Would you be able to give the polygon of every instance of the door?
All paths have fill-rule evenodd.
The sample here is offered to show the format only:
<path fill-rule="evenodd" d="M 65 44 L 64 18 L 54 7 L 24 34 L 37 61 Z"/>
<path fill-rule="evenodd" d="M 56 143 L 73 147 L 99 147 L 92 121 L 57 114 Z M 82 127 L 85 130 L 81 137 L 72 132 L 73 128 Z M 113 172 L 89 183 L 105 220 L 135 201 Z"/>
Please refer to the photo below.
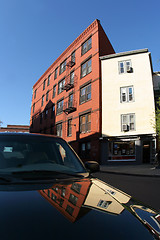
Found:
<path fill-rule="evenodd" d="M 150 163 L 150 157 L 151 153 L 150 148 L 150 141 L 143 141 L 143 163 Z"/>

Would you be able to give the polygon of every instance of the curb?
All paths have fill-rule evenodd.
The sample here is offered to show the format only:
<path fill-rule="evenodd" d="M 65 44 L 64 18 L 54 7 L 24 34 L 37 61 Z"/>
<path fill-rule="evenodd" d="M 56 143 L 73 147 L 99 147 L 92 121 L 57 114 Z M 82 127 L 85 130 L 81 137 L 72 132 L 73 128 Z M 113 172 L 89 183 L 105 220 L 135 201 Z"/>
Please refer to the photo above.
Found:
<path fill-rule="evenodd" d="M 107 171 L 103 170 L 98 171 L 101 173 L 107 173 L 119 175 L 133 176 L 142 177 L 153 177 L 160 178 L 160 174 L 145 174 L 131 173 L 117 172 L 113 171 L 109 171 L 105 170 Z"/>

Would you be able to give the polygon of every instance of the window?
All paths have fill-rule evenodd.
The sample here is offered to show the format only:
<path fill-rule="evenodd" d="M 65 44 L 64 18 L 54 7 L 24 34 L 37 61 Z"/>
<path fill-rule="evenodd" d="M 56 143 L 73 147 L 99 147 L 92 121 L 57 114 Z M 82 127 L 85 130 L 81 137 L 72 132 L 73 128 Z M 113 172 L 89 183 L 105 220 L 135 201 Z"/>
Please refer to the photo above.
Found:
<path fill-rule="evenodd" d="M 102 208 L 107 209 L 112 202 L 113 201 L 100 200 L 98 204 L 97 205 L 97 206 Z"/>
<path fill-rule="evenodd" d="M 62 187 L 61 192 L 61 196 L 64 197 L 66 196 L 66 188 Z"/>
<path fill-rule="evenodd" d="M 40 124 L 42 124 L 43 117 L 43 113 L 44 112 L 40 113 Z"/>
<path fill-rule="evenodd" d="M 54 79 L 57 79 L 58 68 L 55 69 Z"/>
<path fill-rule="evenodd" d="M 74 207 L 73 209 L 71 206 L 67 205 L 66 210 L 67 213 L 72 216 L 74 211 Z"/>
<path fill-rule="evenodd" d="M 52 200 L 56 202 L 57 198 L 57 196 L 56 195 L 52 193 L 51 196 Z"/>
<path fill-rule="evenodd" d="M 120 101 L 123 102 L 132 102 L 134 99 L 133 86 L 130 86 L 126 87 L 121 87 L 120 90 Z"/>
<path fill-rule="evenodd" d="M 83 142 L 85 143 L 81 143 L 80 148 L 80 157 L 84 159 L 90 159 L 91 146 L 91 142 Z"/>
<path fill-rule="evenodd" d="M 51 75 L 49 75 L 48 78 L 47 86 L 49 86 L 50 85 L 50 81 Z"/>
<path fill-rule="evenodd" d="M 41 106 L 45 105 L 44 104 L 44 94 L 42 97 Z"/>
<path fill-rule="evenodd" d="M 128 73 L 131 72 L 132 72 L 131 63 L 131 61 L 129 60 L 125 61 L 123 61 L 119 62 L 119 74 L 127 73 L 128 71 Z"/>
<path fill-rule="evenodd" d="M 56 125 L 56 132 L 57 136 L 62 137 L 62 123 L 60 123 Z"/>
<path fill-rule="evenodd" d="M 70 202 L 74 205 L 76 206 L 78 199 L 78 197 L 74 196 L 76 195 L 70 194 L 69 198 L 69 202 Z"/>
<path fill-rule="evenodd" d="M 44 114 L 45 120 L 47 118 L 48 114 L 48 110 L 47 108 L 44 112 Z"/>
<path fill-rule="evenodd" d="M 59 95 L 62 91 L 63 92 L 64 89 L 63 89 L 65 85 L 65 78 L 61 80 L 58 84 L 58 93 Z"/>
<path fill-rule="evenodd" d="M 81 55 L 83 55 L 92 48 L 92 38 L 90 37 L 87 41 L 82 44 L 81 53 Z"/>
<path fill-rule="evenodd" d="M 37 90 L 38 89 L 35 89 L 34 94 L 34 100 L 36 98 Z"/>
<path fill-rule="evenodd" d="M 68 107 L 73 107 L 73 93 L 69 95 L 68 103 Z"/>
<path fill-rule="evenodd" d="M 51 113 L 51 117 L 52 119 L 55 115 L 55 104 L 53 102 Z"/>
<path fill-rule="evenodd" d="M 68 125 L 67 132 L 67 136 L 71 136 L 72 134 L 72 119 L 69 119 L 67 125 Z"/>
<path fill-rule="evenodd" d="M 63 73 L 66 69 L 66 60 L 60 64 L 60 73 L 59 74 Z"/>
<path fill-rule="evenodd" d="M 62 207 L 62 206 L 64 202 L 65 201 L 61 198 L 59 201 L 59 206 Z"/>
<path fill-rule="evenodd" d="M 35 111 L 35 102 L 33 105 L 33 114 Z"/>
<path fill-rule="evenodd" d="M 53 104 L 52 106 L 52 110 L 54 113 L 55 109 L 55 104 Z"/>
<path fill-rule="evenodd" d="M 54 98 L 56 94 L 56 86 L 53 86 L 53 93 L 52 98 Z"/>
<path fill-rule="evenodd" d="M 135 130 L 135 114 L 125 114 L 121 115 L 121 131 L 131 131 Z"/>
<path fill-rule="evenodd" d="M 45 90 L 46 80 L 46 78 L 43 83 L 43 90 Z"/>
<path fill-rule="evenodd" d="M 71 187 L 71 188 L 74 192 L 79 193 L 81 192 L 81 189 L 82 185 L 78 183 L 74 182 Z"/>
<path fill-rule="evenodd" d="M 87 113 L 87 114 L 80 116 L 80 133 L 85 133 L 91 131 L 91 113 Z"/>
<path fill-rule="evenodd" d="M 48 101 L 49 95 L 49 91 L 47 91 L 46 96 L 46 101 Z"/>
<path fill-rule="evenodd" d="M 61 114 L 63 111 L 63 100 L 59 100 L 61 101 L 57 102 L 57 114 Z"/>
<path fill-rule="evenodd" d="M 71 65 L 72 67 L 75 63 L 75 50 L 71 55 Z"/>
<path fill-rule="evenodd" d="M 74 72 L 73 70 L 70 74 L 70 83 L 73 84 L 74 84 Z"/>
<path fill-rule="evenodd" d="M 81 78 L 82 78 L 88 74 L 92 71 L 91 63 L 91 59 L 88 60 L 84 63 L 81 65 Z"/>
<path fill-rule="evenodd" d="M 84 103 L 85 102 L 86 102 L 91 99 L 91 84 L 88 85 L 80 89 L 80 104 Z"/>
<path fill-rule="evenodd" d="M 114 142 L 114 140 L 112 143 L 112 140 L 109 144 L 110 153 L 111 155 L 110 154 L 110 159 L 115 160 L 121 160 L 122 158 L 123 157 L 117 158 L 117 156 L 128 156 L 128 160 L 129 159 L 134 159 L 136 158 L 132 156 L 135 156 L 135 141 L 122 141 L 116 142 L 118 141 Z M 127 157 L 125 158 L 126 160 L 127 158 Z"/>

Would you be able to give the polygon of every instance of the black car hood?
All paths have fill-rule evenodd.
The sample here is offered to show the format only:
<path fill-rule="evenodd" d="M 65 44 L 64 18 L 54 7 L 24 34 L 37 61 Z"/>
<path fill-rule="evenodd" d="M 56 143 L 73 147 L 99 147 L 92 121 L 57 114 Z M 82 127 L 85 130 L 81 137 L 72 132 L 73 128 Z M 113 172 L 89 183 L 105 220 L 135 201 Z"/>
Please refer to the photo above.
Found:
<path fill-rule="evenodd" d="M 86 178 L 86 179 L 60 183 L 43 187 L 32 190 L 32 185 L 30 188 L 23 186 L 13 186 L 11 190 L 7 191 L 7 185 L 6 187 L 6 191 L 0 191 L 0 235 L 2 240 L 14 239 L 18 240 L 33 239 L 95 239 L 110 239 L 108 240 L 117 239 L 159 239 L 160 233 L 159 227 L 160 221 L 160 215 L 155 211 L 139 203 L 126 194 L 97 179 L 91 178 L 92 179 Z"/>

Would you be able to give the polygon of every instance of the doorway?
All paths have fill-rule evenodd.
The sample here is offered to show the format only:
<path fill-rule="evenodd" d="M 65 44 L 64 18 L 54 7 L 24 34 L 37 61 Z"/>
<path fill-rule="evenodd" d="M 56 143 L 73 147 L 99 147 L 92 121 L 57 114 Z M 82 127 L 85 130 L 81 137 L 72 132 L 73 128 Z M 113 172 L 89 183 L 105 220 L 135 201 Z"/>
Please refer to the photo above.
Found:
<path fill-rule="evenodd" d="M 143 163 L 150 163 L 150 157 L 151 153 L 150 148 L 150 141 L 143 141 Z"/>

